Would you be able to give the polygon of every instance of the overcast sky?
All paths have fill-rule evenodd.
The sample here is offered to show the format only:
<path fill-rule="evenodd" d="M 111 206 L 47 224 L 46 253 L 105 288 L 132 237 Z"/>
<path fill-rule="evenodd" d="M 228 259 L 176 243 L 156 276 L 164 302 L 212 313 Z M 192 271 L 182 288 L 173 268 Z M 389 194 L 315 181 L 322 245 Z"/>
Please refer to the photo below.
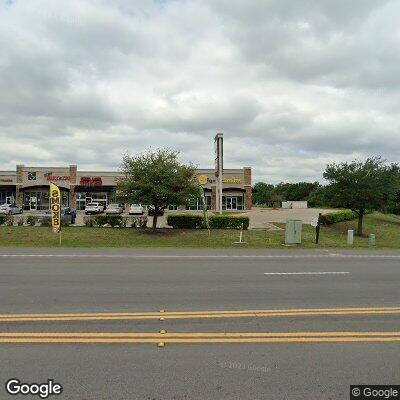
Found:
<path fill-rule="evenodd" d="M 131 0 L 96 1 L 0 0 L 0 169 L 15 169 L 16 164 L 47 166 L 78 164 L 80 169 L 118 169 L 124 152 L 136 153 L 147 149 L 167 146 L 181 151 L 181 161 L 191 161 L 203 168 L 213 167 L 213 136 L 223 131 L 225 140 L 225 168 L 249 166 L 253 168 L 253 181 L 263 180 L 269 182 L 308 180 L 320 180 L 326 163 L 380 154 L 392 162 L 400 159 L 400 0 L 179 0 L 173 1 Z"/>

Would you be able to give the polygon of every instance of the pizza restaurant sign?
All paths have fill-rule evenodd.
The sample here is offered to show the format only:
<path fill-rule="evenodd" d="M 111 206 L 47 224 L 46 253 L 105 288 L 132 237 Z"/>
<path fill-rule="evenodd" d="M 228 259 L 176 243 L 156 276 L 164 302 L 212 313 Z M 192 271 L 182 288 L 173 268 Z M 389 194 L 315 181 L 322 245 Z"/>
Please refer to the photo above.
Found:
<path fill-rule="evenodd" d="M 68 181 L 70 180 L 70 176 L 61 176 L 47 175 L 46 177 L 47 181 Z"/>

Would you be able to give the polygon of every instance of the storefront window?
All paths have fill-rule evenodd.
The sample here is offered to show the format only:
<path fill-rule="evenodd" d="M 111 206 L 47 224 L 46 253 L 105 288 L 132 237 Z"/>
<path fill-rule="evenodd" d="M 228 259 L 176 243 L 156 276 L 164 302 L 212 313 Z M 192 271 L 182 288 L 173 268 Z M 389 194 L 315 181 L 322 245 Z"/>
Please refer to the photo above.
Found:
<path fill-rule="evenodd" d="M 200 211 L 198 210 L 203 210 L 203 198 L 201 197 L 195 197 L 197 198 L 193 198 L 189 199 L 186 205 L 186 209 L 189 210 L 195 210 Z M 207 209 L 211 209 L 211 196 L 205 196 L 206 201 Z"/>
<path fill-rule="evenodd" d="M 69 192 L 62 192 L 62 206 L 65 207 L 69 207 Z"/>
<path fill-rule="evenodd" d="M 44 211 L 49 209 L 50 205 L 49 194 L 49 190 L 42 191 L 28 191 L 24 192 L 24 209 L 30 211 L 28 210 L 35 211 Z M 69 192 L 63 191 L 61 193 L 62 203 L 62 207 L 69 207 Z"/>
<path fill-rule="evenodd" d="M 15 193 L 16 192 L 0 192 L 0 204 L 14 204 L 16 200 Z"/>
<path fill-rule="evenodd" d="M 111 202 L 112 202 L 113 194 L 115 199 L 115 192 L 76 192 L 76 200 L 77 210 L 85 210 L 86 204 L 90 203 L 95 202 L 99 203 L 105 207 Z"/>

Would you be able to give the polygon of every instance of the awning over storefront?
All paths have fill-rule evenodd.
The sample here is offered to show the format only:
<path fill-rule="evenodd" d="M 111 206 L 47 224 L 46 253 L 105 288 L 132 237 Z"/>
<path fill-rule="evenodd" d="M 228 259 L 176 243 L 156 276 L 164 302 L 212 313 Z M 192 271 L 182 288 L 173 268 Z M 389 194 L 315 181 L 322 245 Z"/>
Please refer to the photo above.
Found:
<path fill-rule="evenodd" d="M 16 188 L 16 185 L 0 185 L 0 191 L 3 192 L 15 192 Z"/>
<path fill-rule="evenodd" d="M 91 185 L 85 186 L 81 185 L 77 185 L 76 187 L 75 185 L 75 192 L 91 192 L 95 193 L 104 192 L 113 192 L 117 189 L 116 188 L 115 186 L 97 186 Z"/>

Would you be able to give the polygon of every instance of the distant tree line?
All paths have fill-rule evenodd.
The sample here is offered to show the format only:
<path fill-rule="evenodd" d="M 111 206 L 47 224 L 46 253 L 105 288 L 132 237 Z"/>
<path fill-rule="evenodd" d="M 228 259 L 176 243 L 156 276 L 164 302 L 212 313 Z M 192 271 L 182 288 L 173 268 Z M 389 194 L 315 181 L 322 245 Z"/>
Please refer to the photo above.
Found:
<path fill-rule="evenodd" d="M 310 207 L 327 207 L 348 208 L 355 212 L 358 217 L 358 224 L 357 235 L 363 235 L 363 219 L 365 214 L 370 211 L 377 210 L 388 213 L 400 214 L 400 169 L 398 164 L 394 163 L 389 164 L 379 157 L 371 157 L 364 160 L 356 160 L 349 162 L 328 164 L 323 175 L 328 184 L 324 186 L 318 182 L 281 183 L 274 185 L 261 182 L 256 183 L 253 188 L 253 203 L 273 207 L 279 207 L 282 201 L 308 201 Z"/>
<path fill-rule="evenodd" d="M 253 203 L 259 205 L 264 205 L 268 207 L 280 207 L 282 201 L 308 201 L 311 207 L 325 206 L 325 200 L 323 197 L 324 187 L 318 182 L 309 182 L 287 183 L 282 182 L 275 185 L 262 182 L 257 182 L 253 188 Z"/>

